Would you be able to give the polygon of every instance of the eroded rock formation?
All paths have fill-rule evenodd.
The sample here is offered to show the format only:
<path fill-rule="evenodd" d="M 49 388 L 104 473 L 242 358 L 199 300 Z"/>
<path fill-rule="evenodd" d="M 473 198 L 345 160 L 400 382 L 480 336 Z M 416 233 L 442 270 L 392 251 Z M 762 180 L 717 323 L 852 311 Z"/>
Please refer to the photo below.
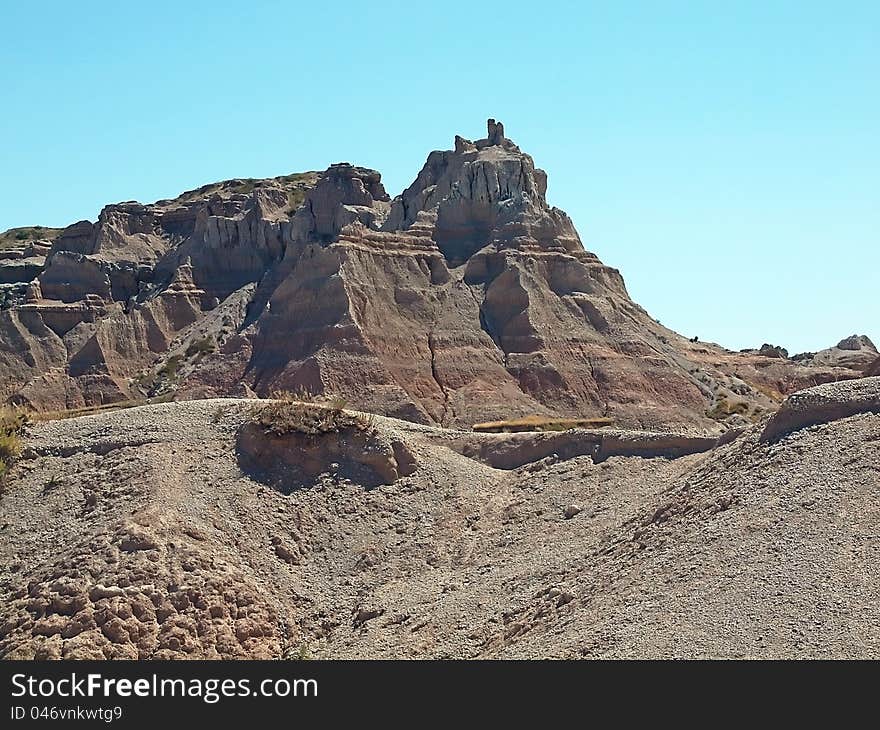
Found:
<path fill-rule="evenodd" d="M 733 427 L 774 408 L 787 392 L 828 381 L 856 377 L 877 352 L 865 341 L 840 343 L 844 357 L 790 360 L 782 350 L 738 353 L 684 338 L 661 326 L 629 298 L 621 275 L 584 248 L 569 216 L 547 202 L 547 175 L 506 136 L 502 123 L 489 119 L 486 138 L 473 141 L 456 136 L 453 149 L 432 152 L 411 186 L 391 200 L 378 172 L 340 162 L 323 171 L 263 180 L 234 180 L 211 185 L 150 205 L 123 203 L 105 207 L 97 221 L 76 223 L 40 247 L 0 260 L 0 281 L 13 280 L 0 319 L 0 366 L 7 398 L 39 408 L 66 408 L 171 392 L 182 398 L 289 390 L 341 394 L 354 406 L 419 422 L 468 426 L 477 421 L 532 415 L 604 416 L 625 427 L 720 430 L 719 420 Z"/>

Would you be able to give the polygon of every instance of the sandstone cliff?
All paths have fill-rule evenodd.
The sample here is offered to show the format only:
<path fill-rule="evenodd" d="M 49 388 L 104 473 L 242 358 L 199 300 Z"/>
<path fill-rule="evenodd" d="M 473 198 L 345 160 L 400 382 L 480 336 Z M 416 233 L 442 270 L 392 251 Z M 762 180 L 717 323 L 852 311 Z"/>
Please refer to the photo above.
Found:
<path fill-rule="evenodd" d="M 377 172 L 341 162 L 324 171 L 263 180 L 231 180 L 149 205 L 126 203 L 106 206 L 95 223 L 83 221 L 0 258 L 4 308 L 0 313 L 0 370 L 7 399 L 39 409 L 68 408 L 169 393 L 181 399 L 290 390 L 340 394 L 356 407 L 418 422 L 467 427 L 474 422 L 537 414 L 611 418 L 617 425 L 653 429 L 676 427 L 712 432 L 756 418 L 793 389 L 860 376 L 868 344 L 844 342 L 857 357 L 816 356 L 796 362 L 773 352 L 732 353 L 714 345 L 692 342 L 661 326 L 629 298 L 621 274 L 585 250 L 568 215 L 547 203 L 547 175 L 506 136 L 501 123 L 489 120 L 487 138 L 472 141 L 456 136 L 453 150 L 432 152 L 411 186 L 391 200 Z"/>

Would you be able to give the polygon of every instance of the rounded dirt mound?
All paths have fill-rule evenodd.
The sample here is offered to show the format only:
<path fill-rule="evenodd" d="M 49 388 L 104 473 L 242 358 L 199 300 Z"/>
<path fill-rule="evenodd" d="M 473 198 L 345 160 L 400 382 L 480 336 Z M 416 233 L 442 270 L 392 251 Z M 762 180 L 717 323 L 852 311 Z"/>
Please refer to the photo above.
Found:
<path fill-rule="evenodd" d="M 381 431 L 366 417 L 319 405 L 299 403 L 277 402 L 256 409 L 249 421 L 240 426 L 236 441 L 236 452 L 240 466 L 248 475 L 285 493 L 304 486 L 311 486 L 321 475 L 332 475 L 370 487 L 393 483 L 402 476 L 412 474 L 416 467 L 416 459 L 403 441 Z"/>

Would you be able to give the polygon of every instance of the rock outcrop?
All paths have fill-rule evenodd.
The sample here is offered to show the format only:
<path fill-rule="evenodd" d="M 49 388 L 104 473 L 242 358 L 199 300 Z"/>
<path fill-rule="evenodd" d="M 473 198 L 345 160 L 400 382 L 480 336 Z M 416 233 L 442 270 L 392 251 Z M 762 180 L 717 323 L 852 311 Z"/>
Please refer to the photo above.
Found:
<path fill-rule="evenodd" d="M 304 404 L 272 403 L 261 410 L 274 412 L 276 408 L 314 411 L 313 415 L 298 413 L 296 418 L 331 419 L 332 424 L 323 423 L 321 428 L 304 429 L 301 424 L 288 424 L 279 430 L 272 427 L 273 416 L 262 422 L 259 415 L 239 428 L 236 441 L 236 452 L 242 469 L 258 481 L 269 484 L 283 492 L 288 492 L 305 484 L 313 484 L 320 477 L 350 480 L 369 487 L 392 483 L 416 471 L 417 461 L 403 439 L 388 436 L 387 429 L 373 425 L 356 416 L 324 407 Z"/>
<path fill-rule="evenodd" d="M 316 176 L 308 173 L 267 180 L 233 180 L 204 187 L 154 204 L 122 203 L 104 207 L 97 222 L 82 221 L 69 226 L 43 247 L 39 266 L 26 269 L 31 276 L 19 294 L 7 296 L 7 305 L 0 317 L 0 365 L 5 395 L 14 402 L 38 409 L 70 408 L 143 397 L 163 372 L 167 387 L 176 387 L 177 362 L 168 363 L 179 335 L 200 341 L 210 334 L 191 327 L 197 320 L 228 334 L 241 325 L 247 312 L 233 306 L 224 308 L 225 323 L 208 322 L 208 314 L 239 291 L 250 290 L 280 261 L 291 233 L 289 216 L 299 205 Z M 22 259 L 0 260 L 0 277 L 23 279 Z"/>
<path fill-rule="evenodd" d="M 792 358 L 802 365 L 825 367 L 847 368 L 859 371 L 866 371 L 873 361 L 877 359 L 880 354 L 871 340 L 866 335 L 852 335 L 843 339 L 835 346 L 813 353 L 804 353 L 797 355 Z"/>
<path fill-rule="evenodd" d="M 862 379 L 823 385 L 801 391 L 788 396 L 779 409 L 771 418 L 761 434 L 761 440 L 765 442 L 773 442 L 793 432 L 806 427 L 838 420 L 861 413 L 880 413 L 880 377 L 867 377 Z"/>
<path fill-rule="evenodd" d="M 571 429 L 567 431 L 552 433 L 480 434 L 466 434 L 450 441 L 446 439 L 440 442 L 465 456 L 478 460 L 496 469 L 509 470 L 544 460 L 555 463 L 583 456 L 590 456 L 595 464 L 615 456 L 635 456 L 645 458 L 671 458 L 709 451 L 719 444 L 719 438 L 670 433 L 606 430 Z"/>
<path fill-rule="evenodd" d="M 283 390 L 342 394 L 354 407 L 424 423 L 469 426 L 475 422 L 533 415 L 610 418 L 618 426 L 655 430 L 689 428 L 712 433 L 757 419 L 795 389 L 860 375 L 871 343 L 844 341 L 846 357 L 791 360 L 779 347 L 741 354 L 682 337 L 660 325 L 629 298 L 622 276 L 585 249 L 568 215 L 547 203 L 547 175 L 507 136 L 502 123 L 489 119 L 486 138 L 472 141 L 456 135 L 453 149 L 432 152 L 413 183 L 392 200 L 384 189 L 379 172 L 341 162 L 323 171 L 262 180 L 229 180 L 148 205 L 130 202 L 106 206 L 95 223 L 83 221 L 20 253 L 32 257 L 0 259 L 0 282 L 9 280 L 0 319 L 0 358 L 6 398 L 40 409 L 66 408 L 169 393 L 188 398 Z"/>

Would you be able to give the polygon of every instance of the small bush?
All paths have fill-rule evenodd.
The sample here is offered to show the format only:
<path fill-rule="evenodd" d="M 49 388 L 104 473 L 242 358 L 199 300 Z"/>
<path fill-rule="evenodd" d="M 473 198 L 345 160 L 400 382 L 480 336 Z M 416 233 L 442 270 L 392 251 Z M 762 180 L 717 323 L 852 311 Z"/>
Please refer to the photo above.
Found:
<path fill-rule="evenodd" d="M 63 485 L 64 482 L 62 476 L 57 472 L 53 472 L 47 481 L 43 484 L 42 494 L 46 495 Z"/>
<path fill-rule="evenodd" d="M 15 239 L 20 241 L 27 240 L 29 237 L 29 232 L 27 231 L 19 231 L 14 235 Z"/>
<path fill-rule="evenodd" d="M 771 386 L 760 383 L 750 383 L 753 389 L 761 393 L 776 403 L 781 403 L 785 398 L 784 394 L 777 389 Z"/>
<path fill-rule="evenodd" d="M 737 414 L 745 416 L 749 411 L 749 407 L 748 403 L 741 401 L 730 402 L 726 397 L 722 396 L 716 402 L 714 406 L 706 414 L 711 418 L 717 420 L 722 420 L 731 415 Z"/>
<path fill-rule="evenodd" d="M 19 410 L 3 409 L 0 412 L 0 481 L 4 478 L 12 464 L 20 455 L 22 448 L 21 434 L 29 420 L 27 414 Z"/>
<path fill-rule="evenodd" d="M 315 395 L 303 387 L 292 390 L 275 390 L 270 393 L 270 399 L 283 401 L 291 403 L 296 402 L 312 403 L 315 399 Z"/>
<path fill-rule="evenodd" d="M 220 405 L 214 411 L 212 417 L 212 423 L 217 424 L 224 422 L 236 411 L 235 406 L 225 405 Z"/>
<path fill-rule="evenodd" d="M 198 340 L 191 342 L 187 348 L 186 353 L 186 357 L 190 358 L 196 356 L 203 356 L 212 353 L 216 350 L 216 344 L 213 337 L 207 336 Z"/>
<path fill-rule="evenodd" d="M 140 387 L 147 389 L 151 387 L 154 383 L 154 377 L 148 372 L 142 372 L 135 376 L 133 379 L 134 384 Z"/>
<path fill-rule="evenodd" d="M 305 200 L 307 192 L 305 189 L 297 188 L 288 193 L 288 209 L 287 213 L 289 216 L 293 216 Z"/>
<path fill-rule="evenodd" d="M 232 187 L 232 192 L 239 194 L 249 194 L 253 192 L 256 186 L 257 180 L 250 178 L 243 180 L 238 184 Z"/>
<path fill-rule="evenodd" d="M 183 358 L 179 355 L 172 355 L 166 362 L 158 372 L 159 376 L 167 378 L 168 380 L 172 380 L 176 379 Z"/>

